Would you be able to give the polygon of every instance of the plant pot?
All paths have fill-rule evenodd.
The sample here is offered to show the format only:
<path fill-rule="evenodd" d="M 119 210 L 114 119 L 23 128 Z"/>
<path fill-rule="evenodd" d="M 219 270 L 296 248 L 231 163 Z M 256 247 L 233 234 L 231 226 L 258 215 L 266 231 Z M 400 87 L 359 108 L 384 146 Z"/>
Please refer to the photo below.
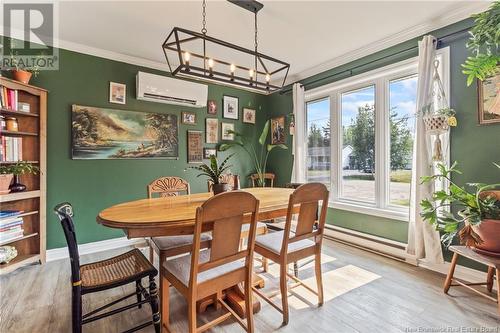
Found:
<path fill-rule="evenodd" d="M 483 241 L 484 242 L 473 249 L 478 253 L 490 256 L 500 257 L 500 220 L 488 219 L 483 219 L 479 225 L 473 226 L 473 230 L 480 236 Z"/>
<path fill-rule="evenodd" d="M 13 70 L 13 79 L 20 82 L 27 84 L 28 84 L 31 78 L 32 74 L 32 73 L 27 71 L 21 70 Z"/>
<path fill-rule="evenodd" d="M 14 193 L 17 192 L 21 192 L 25 191 L 27 187 L 19 182 L 19 175 L 14 175 L 14 180 L 13 184 L 9 186 L 10 191 Z"/>
<path fill-rule="evenodd" d="M 231 186 L 229 184 L 225 183 L 222 183 L 218 184 L 213 184 L 212 186 L 212 190 L 215 196 L 216 195 L 225 192 L 227 192 L 231 190 Z"/>
<path fill-rule="evenodd" d="M 11 183 L 13 178 L 13 174 L 0 174 L 0 194 L 6 194 L 10 192 L 9 187 Z"/>

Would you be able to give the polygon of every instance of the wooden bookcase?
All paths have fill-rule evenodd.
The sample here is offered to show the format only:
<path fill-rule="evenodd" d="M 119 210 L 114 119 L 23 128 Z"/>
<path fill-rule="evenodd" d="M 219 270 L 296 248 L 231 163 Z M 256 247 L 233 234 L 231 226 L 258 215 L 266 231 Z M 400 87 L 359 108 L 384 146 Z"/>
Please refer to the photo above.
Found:
<path fill-rule="evenodd" d="M 43 264 L 46 259 L 46 130 L 47 108 L 47 90 L 5 78 L 0 76 L 0 85 L 18 91 L 18 101 L 30 104 L 30 113 L 4 108 L 0 109 L 0 115 L 15 117 L 18 121 L 19 131 L 15 132 L 7 131 L 2 131 L 1 136 L 15 136 L 22 137 L 22 154 L 23 160 L 37 165 L 41 172 L 37 175 L 22 175 L 19 180 L 27 186 L 27 191 L 0 195 L 0 206 L 2 210 L 21 210 L 25 212 L 21 215 L 24 220 L 24 237 L 8 242 L 0 242 L 0 245 L 10 245 L 15 247 L 19 255 L 7 264 L 0 265 L 0 274 L 6 274 L 22 266 L 38 262 Z M 0 162 L 2 164 L 11 164 L 17 162 Z"/>

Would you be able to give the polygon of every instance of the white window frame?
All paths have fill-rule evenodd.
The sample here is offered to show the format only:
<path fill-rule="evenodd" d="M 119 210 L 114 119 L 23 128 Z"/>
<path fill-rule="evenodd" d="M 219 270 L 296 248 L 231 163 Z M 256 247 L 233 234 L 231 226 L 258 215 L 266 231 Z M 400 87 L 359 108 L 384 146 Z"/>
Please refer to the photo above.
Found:
<path fill-rule="evenodd" d="M 389 204 L 389 168 L 387 164 L 390 159 L 390 134 L 388 130 L 389 120 L 389 106 L 390 100 L 389 87 L 390 81 L 409 76 L 418 74 L 418 56 L 410 59 L 379 68 L 313 89 L 305 91 L 305 105 L 303 109 L 305 114 L 303 119 L 307 119 L 307 103 L 329 98 L 330 102 L 331 146 L 331 157 L 330 182 L 331 189 L 329 207 L 371 215 L 404 221 L 409 221 L 409 208 Z M 342 167 L 342 138 L 341 111 L 341 94 L 365 87 L 375 85 L 375 163 L 376 167 L 375 176 L 375 203 L 353 200 L 341 197 Z M 449 81 L 449 46 L 436 51 L 440 62 L 440 73 L 448 101 L 450 96 Z M 307 134 L 307 122 L 303 126 Z M 447 157 L 449 161 L 449 148 Z M 307 139 L 303 144 L 307 145 Z"/>

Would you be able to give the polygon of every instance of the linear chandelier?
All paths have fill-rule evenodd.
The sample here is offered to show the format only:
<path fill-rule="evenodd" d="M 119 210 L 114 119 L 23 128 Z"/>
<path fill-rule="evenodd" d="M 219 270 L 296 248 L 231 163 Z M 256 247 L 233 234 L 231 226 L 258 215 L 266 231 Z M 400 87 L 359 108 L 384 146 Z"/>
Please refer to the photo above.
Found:
<path fill-rule="evenodd" d="M 206 0 L 202 2 L 202 28 L 200 33 L 177 27 L 173 28 L 162 46 L 172 76 L 183 76 L 235 86 L 245 89 L 267 94 L 280 90 L 285 83 L 290 66 L 288 63 L 282 61 L 258 52 L 258 37 L 257 14 L 259 10 L 263 8 L 263 4 L 256 1 L 236 0 L 227 0 L 254 13 L 255 30 L 254 51 L 207 35 L 206 22 Z M 216 53 L 224 53 L 224 59 L 212 55 Z M 272 83 L 272 78 L 280 78 L 278 83 Z"/>

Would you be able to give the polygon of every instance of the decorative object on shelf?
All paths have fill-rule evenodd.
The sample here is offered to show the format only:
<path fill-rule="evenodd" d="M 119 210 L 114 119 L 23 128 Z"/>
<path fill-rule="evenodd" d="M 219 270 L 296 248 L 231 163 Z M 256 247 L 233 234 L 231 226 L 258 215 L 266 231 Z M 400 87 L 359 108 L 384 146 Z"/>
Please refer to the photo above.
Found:
<path fill-rule="evenodd" d="M 462 174 L 456 167 L 456 162 L 449 168 L 440 162 L 437 166 L 438 174 L 422 178 L 422 183 L 433 182 L 437 180 L 450 182 L 449 189 L 435 191 L 431 197 L 421 201 L 420 205 L 422 209 L 421 215 L 423 219 L 432 225 L 442 233 L 441 241 L 448 247 L 458 234 L 461 244 L 472 247 L 476 252 L 500 257 L 500 183 L 494 184 L 468 183 L 461 187 L 452 181 L 452 173 Z M 459 211 L 455 214 L 446 209 L 451 206 Z M 500 170 L 500 165 L 495 164 L 496 167 Z"/>
<path fill-rule="evenodd" d="M 254 40 L 254 49 L 252 50 L 218 39 L 208 36 L 206 26 L 206 2 L 203 0 L 202 7 L 202 29 L 200 33 L 178 27 L 174 27 L 163 44 L 163 48 L 168 66 L 173 76 L 185 76 L 240 87 L 266 94 L 279 90 L 283 87 L 290 67 L 287 63 L 258 52 L 258 35 L 257 14 L 259 10 L 263 8 L 262 4 L 254 0 L 250 1 L 234 1 L 234 3 L 248 10 L 254 14 L 255 31 Z M 224 51 L 223 58 L 212 56 L 218 51 Z M 239 59 L 241 64 L 234 63 L 231 59 Z M 271 78 L 275 78 L 279 83 L 271 82 Z M 203 52 L 199 53 L 200 48 Z"/>
<path fill-rule="evenodd" d="M 7 117 L 5 118 L 6 126 L 6 130 L 8 131 L 17 132 L 19 129 L 18 122 L 16 118 L 14 117 Z"/>
<path fill-rule="evenodd" d="M 39 67 L 35 66 L 31 67 L 27 66 L 17 58 L 17 54 L 15 55 L 11 53 L 10 58 L 10 63 L 12 74 L 14 80 L 25 84 L 29 84 L 29 82 L 32 76 L 37 77 L 39 72 Z M 37 63 L 34 60 L 33 63 Z"/>
<path fill-rule="evenodd" d="M 0 264 L 6 264 L 16 257 L 17 257 L 18 253 L 16 248 L 12 246 L 0 246 Z"/>
<path fill-rule="evenodd" d="M 12 182 L 14 176 L 11 171 L 9 167 L 10 166 L 6 166 L 2 165 L 1 167 L 0 165 L 0 195 L 4 194 L 8 194 L 10 191 L 9 187 Z"/>
<path fill-rule="evenodd" d="M 0 115 L 0 130 L 4 131 L 4 129 L 5 131 L 7 127 L 6 126 L 6 120 L 4 116 L 2 115 Z"/>
<path fill-rule="evenodd" d="M 470 32 L 471 36 L 466 46 L 475 56 L 469 56 L 462 66 L 464 68 L 462 72 L 467 75 L 467 85 L 470 86 L 476 79 L 483 81 L 487 78 L 495 75 L 499 73 L 500 55 L 499 49 L 500 39 L 500 35 L 498 31 L 500 24 L 500 1 L 493 2 L 488 10 L 471 16 L 475 19 L 475 23 Z"/>
<path fill-rule="evenodd" d="M 19 102 L 18 103 L 18 110 L 16 111 L 24 112 L 28 112 L 29 114 L 31 107 L 29 103 Z"/>
<path fill-rule="evenodd" d="M 214 156 L 217 157 L 217 149 L 215 148 L 204 148 L 203 151 L 204 155 L 204 159 L 210 159 L 210 156 Z"/>
<path fill-rule="evenodd" d="M 225 95 L 223 97 L 223 117 L 225 118 L 238 120 L 239 104 L 239 98 Z"/>
<path fill-rule="evenodd" d="M 109 102 L 111 103 L 122 104 L 126 104 L 126 85 L 120 83 L 110 82 L 109 89 Z"/>
<path fill-rule="evenodd" d="M 196 125 L 197 121 L 196 120 L 196 114 L 192 112 L 182 112 L 181 115 L 182 120 L 182 124 L 192 125 Z"/>
<path fill-rule="evenodd" d="M 482 81 L 478 80 L 478 100 L 479 104 L 478 109 L 479 124 L 485 124 L 500 123 L 500 71 L 499 69 L 499 73 L 493 76 L 486 78 Z"/>
<path fill-rule="evenodd" d="M 36 166 L 30 163 L 22 161 L 15 164 L 10 165 L 6 166 L 0 166 L 0 168 L 6 168 L 13 174 L 14 178 L 13 183 L 9 186 L 10 192 L 22 192 L 26 190 L 26 185 L 20 183 L 20 176 L 27 174 L 31 174 L 36 175 L 39 173 L 40 169 Z"/>
<path fill-rule="evenodd" d="M 285 144 L 285 116 L 280 116 L 271 119 L 271 143 L 272 145 Z"/>
<path fill-rule="evenodd" d="M 243 121 L 244 123 L 255 124 L 256 120 L 256 110 L 254 109 L 247 108 L 243 108 Z"/>
<path fill-rule="evenodd" d="M 235 154 L 230 154 L 219 164 L 216 156 L 212 155 L 209 157 L 210 161 L 210 166 L 204 163 L 199 166 L 191 167 L 189 168 L 195 169 L 201 172 L 197 177 L 206 176 L 212 183 L 212 190 L 215 195 L 224 192 L 232 190 L 229 184 L 222 182 L 223 176 L 226 171 L 231 168 L 231 165 L 228 165 L 228 160 Z"/>
<path fill-rule="evenodd" d="M 72 105 L 72 159 L 127 159 L 150 158 L 165 158 L 169 159 L 178 158 L 179 154 L 178 143 L 178 117 L 174 114 L 136 112 L 85 106 Z"/>
<path fill-rule="evenodd" d="M 217 113 L 217 104 L 215 100 L 208 100 L 207 105 L 207 113 L 211 115 L 216 115 Z"/>
<path fill-rule="evenodd" d="M 221 136 L 222 140 L 229 141 L 235 140 L 234 139 L 234 124 L 232 123 L 221 123 Z"/>
<path fill-rule="evenodd" d="M 218 119 L 216 118 L 206 118 L 206 143 L 210 144 L 214 144 L 218 143 Z"/>
<path fill-rule="evenodd" d="M 203 144 L 202 131 L 195 131 L 189 130 L 187 133 L 187 143 L 188 147 L 187 152 L 187 157 L 188 163 L 203 163 Z"/>
<path fill-rule="evenodd" d="M 237 138 L 232 142 L 224 143 L 219 146 L 219 151 L 225 151 L 231 148 L 238 147 L 238 146 L 244 149 L 248 154 L 254 165 L 255 173 L 259 175 L 258 184 L 260 186 L 265 186 L 265 181 L 264 177 L 266 170 L 267 162 L 270 152 L 276 148 L 285 149 L 289 148 L 283 144 L 272 145 L 274 144 L 266 144 L 270 126 L 270 120 L 267 120 L 263 128 L 258 141 L 261 149 L 255 149 L 253 138 L 234 131 L 231 132 Z M 257 154 L 257 150 L 259 150 L 261 154 Z"/>

